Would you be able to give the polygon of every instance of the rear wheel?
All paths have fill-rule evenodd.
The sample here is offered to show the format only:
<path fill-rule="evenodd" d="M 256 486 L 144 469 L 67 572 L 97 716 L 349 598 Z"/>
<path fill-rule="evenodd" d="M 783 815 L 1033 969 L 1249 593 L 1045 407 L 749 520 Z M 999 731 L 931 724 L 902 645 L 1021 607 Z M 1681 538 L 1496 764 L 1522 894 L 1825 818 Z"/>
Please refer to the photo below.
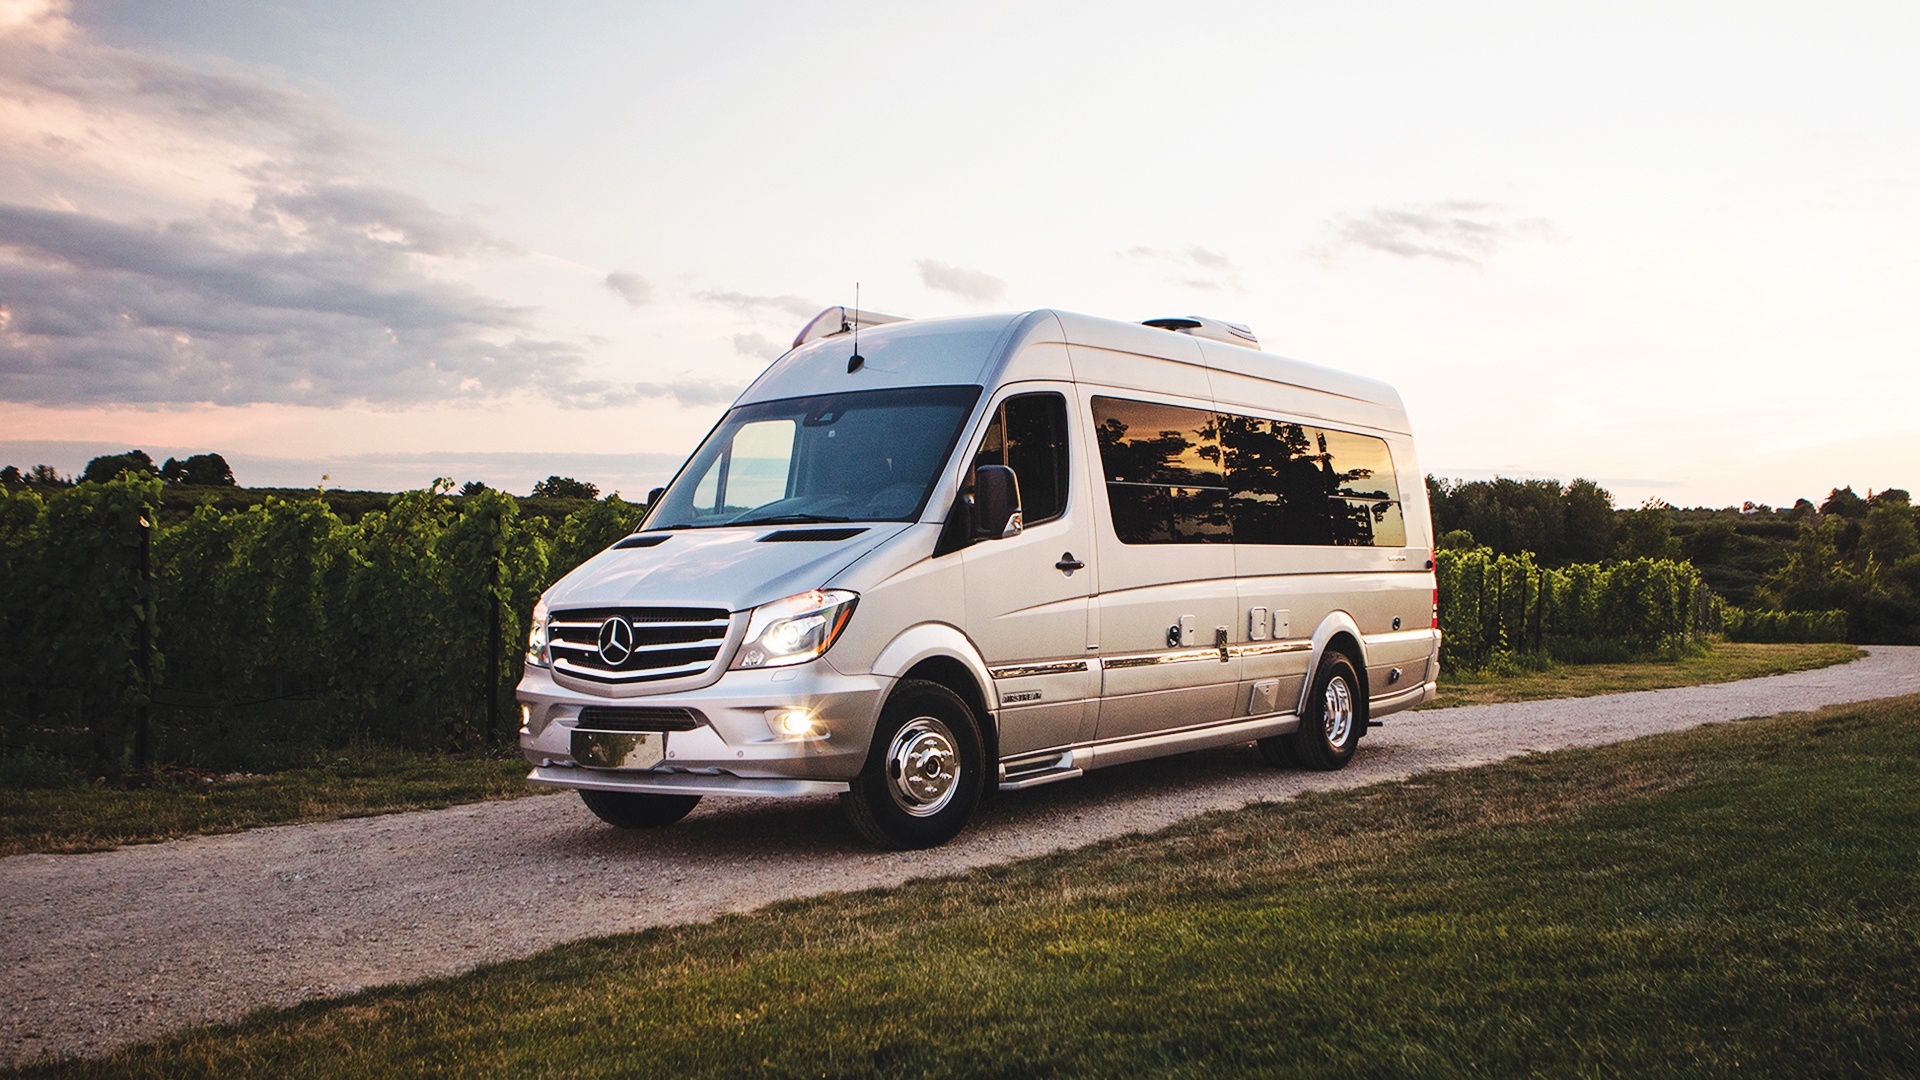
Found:
<path fill-rule="evenodd" d="M 1354 666 L 1345 654 L 1330 651 L 1323 657 L 1297 731 L 1288 738 L 1288 748 L 1293 762 L 1305 768 L 1330 772 L 1345 767 L 1351 759 L 1366 723 L 1365 710 L 1366 704 Z"/>
<path fill-rule="evenodd" d="M 965 701 L 944 686 L 929 681 L 907 680 L 896 689 L 882 713 L 865 766 L 841 798 L 849 822 L 869 841 L 887 848 L 925 848 L 946 842 L 962 829 L 980 800 L 985 778 L 983 741 L 978 721 Z"/>
<path fill-rule="evenodd" d="M 699 795 L 673 795 L 581 789 L 579 793 L 584 803 L 594 814 L 607 823 L 623 829 L 643 829 L 670 825 L 684 818 L 700 802 Z"/>

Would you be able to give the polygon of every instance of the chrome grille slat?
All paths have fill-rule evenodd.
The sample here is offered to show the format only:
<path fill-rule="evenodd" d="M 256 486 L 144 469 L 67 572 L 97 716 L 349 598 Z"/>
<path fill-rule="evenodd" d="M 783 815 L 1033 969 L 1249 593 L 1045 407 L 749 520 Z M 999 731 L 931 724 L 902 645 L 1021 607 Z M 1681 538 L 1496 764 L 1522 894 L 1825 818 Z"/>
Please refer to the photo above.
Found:
<path fill-rule="evenodd" d="M 679 629 L 683 628 L 724 630 L 729 624 L 727 619 L 708 621 L 675 621 L 671 622 L 630 620 L 630 624 L 639 629 Z M 563 622 L 555 619 L 550 625 L 554 630 L 565 629 L 590 630 L 597 632 L 605 619 L 588 622 Z"/>
<path fill-rule="evenodd" d="M 706 671 L 712 661 L 690 664 L 679 667 L 650 669 L 631 673 L 614 673 L 605 668 L 582 667 L 557 658 L 555 668 L 569 674 L 601 681 L 643 681 L 697 674 Z"/>

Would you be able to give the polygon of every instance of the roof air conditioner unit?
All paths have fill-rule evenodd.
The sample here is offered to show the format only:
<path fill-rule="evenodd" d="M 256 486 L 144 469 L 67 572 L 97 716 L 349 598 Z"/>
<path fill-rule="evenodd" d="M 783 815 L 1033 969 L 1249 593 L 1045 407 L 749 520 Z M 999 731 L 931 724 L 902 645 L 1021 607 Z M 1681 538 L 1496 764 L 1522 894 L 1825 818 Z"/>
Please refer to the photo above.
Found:
<path fill-rule="evenodd" d="M 1261 347 L 1257 338 L 1247 326 L 1210 318 L 1187 316 L 1150 319 L 1143 321 L 1144 325 L 1168 330 L 1257 350 Z"/>

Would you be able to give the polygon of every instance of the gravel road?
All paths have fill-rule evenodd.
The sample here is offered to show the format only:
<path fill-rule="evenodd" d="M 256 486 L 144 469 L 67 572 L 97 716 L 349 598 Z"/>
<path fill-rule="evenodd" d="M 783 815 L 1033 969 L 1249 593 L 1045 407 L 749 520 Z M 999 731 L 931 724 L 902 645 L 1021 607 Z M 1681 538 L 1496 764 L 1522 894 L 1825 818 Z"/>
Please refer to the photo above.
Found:
<path fill-rule="evenodd" d="M 832 797 L 788 802 L 709 799 L 678 827 L 649 833 L 622 833 L 601 825 L 571 796 L 526 799 L 190 839 L 87 855 L 30 855 L 0 859 L 0 1063 L 19 1064 L 44 1056 L 98 1055 L 191 1024 L 234 1019 L 261 1005 L 282 1005 L 519 958 L 578 938 L 707 919 L 781 899 L 900 883 L 1159 828 L 1203 812 L 1496 761 L 1516 754 L 1617 741 L 1706 723 L 1920 692 L 1920 647 L 1874 647 L 1869 658 L 1845 666 L 1721 685 L 1399 714 L 1368 735 L 1352 767 L 1330 775 L 1263 767 L 1250 745 L 1109 769 L 1069 782 L 1006 795 L 954 843 L 928 852 L 880 853 L 864 847 L 843 823 Z"/>

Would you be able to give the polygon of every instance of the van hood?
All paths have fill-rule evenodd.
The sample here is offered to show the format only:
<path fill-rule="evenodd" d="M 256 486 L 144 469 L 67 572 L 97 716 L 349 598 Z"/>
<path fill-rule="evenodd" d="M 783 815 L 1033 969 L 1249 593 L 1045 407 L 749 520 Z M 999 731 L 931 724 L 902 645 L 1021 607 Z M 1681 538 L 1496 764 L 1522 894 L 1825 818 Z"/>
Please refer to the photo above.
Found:
<path fill-rule="evenodd" d="M 889 522 L 873 524 L 768 526 L 671 530 L 637 534 L 622 541 L 665 536 L 657 545 L 646 547 L 611 547 L 588 560 L 551 587 L 544 597 L 550 608 L 666 606 L 724 607 L 733 613 L 826 585 L 850 564 L 908 528 L 907 523 Z M 806 539 L 807 534 L 828 535 L 857 529 L 858 534 L 837 539 Z M 787 539 L 766 539 L 784 534 Z"/>

